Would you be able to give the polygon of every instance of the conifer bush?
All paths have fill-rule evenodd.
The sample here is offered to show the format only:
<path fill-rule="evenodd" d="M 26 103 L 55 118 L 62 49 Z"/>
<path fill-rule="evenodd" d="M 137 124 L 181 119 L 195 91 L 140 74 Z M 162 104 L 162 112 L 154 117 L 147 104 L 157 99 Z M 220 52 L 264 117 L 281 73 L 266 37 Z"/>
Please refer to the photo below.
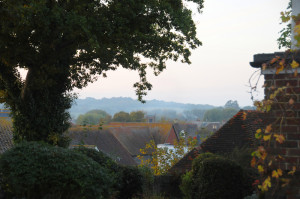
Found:
<path fill-rule="evenodd" d="M 110 190 L 113 182 L 110 177 L 107 169 L 83 154 L 64 148 L 51 146 L 47 144 L 39 142 L 22 142 L 4 153 L 0 159 L 0 171 L 1 187 L 5 190 L 7 195 L 12 198 L 41 199 L 56 199 L 60 198 L 67 199 L 76 199 L 93 198 L 97 199 L 108 198 L 111 194 Z"/>

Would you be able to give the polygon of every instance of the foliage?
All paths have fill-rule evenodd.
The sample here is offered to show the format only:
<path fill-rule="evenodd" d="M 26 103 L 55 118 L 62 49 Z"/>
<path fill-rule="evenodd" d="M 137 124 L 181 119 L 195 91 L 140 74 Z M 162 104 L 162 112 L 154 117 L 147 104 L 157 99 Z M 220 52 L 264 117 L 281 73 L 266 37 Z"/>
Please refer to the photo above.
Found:
<path fill-rule="evenodd" d="M 143 184 L 142 182 L 143 188 L 143 196 L 149 196 L 153 194 L 153 190 L 154 176 L 153 170 L 148 167 L 142 165 L 138 167 L 141 174 L 142 174 L 143 178 Z"/>
<path fill-rule="evenodd" d="M 229 120 L 232 116 L 233 116 L 239 111 L 238 109 L 230 108 L 215 108 L 213 109 L 207 110 L 204 115 L 203 119 L 204 121 L 213 122 L 220 122 Z"/>
<path fill-rule="evenodd" d="M 190 189 L 191 189 L 192 185 L 192 175 L 193 175 L 192 171 L 189 171 L 185 173 L 182 177 L 182 181 L 180 185 L 180 189 L 183 195 L 184 195 L 184 199 L 192 199 L 192 193 Z"/>
<path fill-rule="evenodd" d="M 278 33 L 280 33 L 280 37 L 277 40 L 279 49 L 283 48 L 282 47 L 290 49 L 291 47 L 291 33 L 292 29 L 291 25 L 292 19 L 291 21 L 292 7 L 292 0 L 290 0 L 287 8 L 285 12 L 281 12 L 281 19 L 282 23 L 286 23 L 287 25 Z"/>
<path fill-rule="evenodd" d="M 274 77 L 274 80 L 269 80 L 269 86 L 270 88 L 269 93 L 264 100 L 254 102 L 258 110 L 268 113 L 271 113 L 273 107 L 279 106 L 276 110 L 276 117 L 263 128 L 256 130 L 255 136 L 261 143 L 252 154 L 251 166 L 256 169 L 260 174 L 259 178 L 255 181 L 255 185 L 257 185 L 258 191 L 261 195 L 273 188 L 275 190 L 287 186 L 291 179 L 283 176 L 292 175 L 296 172 L 296 166 L 293 166 L 290 172 L 286 173 L 280 168 L 280 163 L 286 159 L 280 155 L 283 154 L 270 153 L 272 152 L 271 148 L 275 146 L 279 146 L 284 143 L 286 137 L 283 133 L 283 127 L 287 117 L 287 111 L 290 115 L 293 111 L 292 108 L 297 95 L 289 85 L 279 87 L 275 87 L 275 78 L 281 71 L 295 69 L 294 73 L 290 74 L 291 78 L 298 76 L 297 70 L 299 67 L 299 63 L 295 61 L 293 57 L 291 61 L 287 59 L 291 52 L 287 51 L 284 58 L 277 56 L 268 62 L 263 64 L 262 70 L 265 70 L 269 68 L 275 68 L 276 70 Z M 293 92 L 288 92 L 289 89 Z"/>
<path fill-rule="evenodd" d="M 38 142 L 22 142 L 4 153 L 0 158 L 1 186 L 5 191 L 13 197 L 22 198 L 38 199 L 43 198 L 67 198 L 107 198 L 111 193 L 112 180 L 111 179 L 106 168 L 102 167 L 96 162 L 82 154 L 63 148 L 50 146 L 50 145 Z"/>
<path fill-rule="evenodd" d="M 181 185 L 181 187 L 187 186 L 187 184 L 192 183 L 191 187 L 190 192 L 186 193 L 187 198 L 199 199 L 203 198 L 207 199 L 222 198 L 234 198 L 239 199 L 249 194 L 249 190 L 245 190 L 244 184 L 244 180 L 243 171 L 242 167 L 233 161 L 222 157 L 210 154 L 206 154 L 196 158 L 193 162 L 192 170 L 192 174 L 191 180 L 182 181 L 186 184 Z"/>
<path fill-rule="evenodd" d="M 79 115 L 76 121 L 76 124 L 81 125 L 95 125 L 104 123 L 105 124 L 109 123 L 111 120 L 111 116 L 109 114 L 102 110 L 92 110 L 83 115 Z"/>
<path fill-rule="evenodd" d="M 129 113 L 122 111 L 119 112 L 114 114 L 113 119 L 111 119 L 115 122 L 145 122 L 145 112 L 141 111 L 133 111 Z"/>
<path fill-rule="evenodd" d="M 240 108 L 237 101 L 235 100 L 236 101 L 230 100 L 229 101 L 228 100 L 224 106 L 224 108 L 227 108 L 240 109 Z"/>
<path fill-rule="evenodd" d="M 144 181 L 144 177 L 140 170 L 136 167 L 125 166 L 119 165 L 109 157 L 103 153 L 97 151 L 93 149 L 89 149 L 84 147 L 80 147 L 74 149 L 74 150 L 87 156 L 92 159 L 96 162 L 102 167 L 108 170 L 107 171 L 111 181 L 113 181 L 112 189 L 114 193 L 113 194 L 115 197 L 124 199 L 131 198 L 136 195 L 141 193 L 142 191 Z"/>
<path fill-rule="evenodd" d="M 279 189 L 286 187 L 292 179 L 289 175 L 294 175 L 297 169 L 296 166 L 292 166 L 289 172 L 285 172 L 280 168 L 280 163 L 286 159 L 278 153 L 272 151 L 275 146 L 279 146 L 285 142 L 286 135 L 283 134 L 283 128 L 286 120 L 289 115 L 293 115 L 295 113 L 293 108 L 297 94 L 287 81 L 282 87 L 275 84 L 275 79 L 279 73 L 285 72 L 286 76 L 290 75 L 291 79 L 298 76 L 299 63 L 296 60 L 295 54 L 293 54 L 294 50 L 287 50 L 285 54 L 281 57 L 277 56 L 266 63 L 262 63 L 262 70 L 271 69 L 275 69 L 275 73 L 273 76 L 273 81 L 271 78 L 265 86 L 269 86 L 265 99 L 261 101 L 255 101 L 255 105 L 260 112 L 272 113 L 274 106 L 275 108 L 273 114 L 276 110 L 275 118 L 266 125 L 265 128 L 257 129 L 255 136 L 261 143 L 252 154 L 251 166 L 255 168 L 260 173 L 260 177 L 254 182 L 260 195 L 263 195 L 271 189 L 273 188 L 272 195 Z M 279 48 L 284 47 L 291 48 L 291 30 L 295 33 L 294 38 L 296 42 L 296 46 L 300 46 L 300 24 L 296 23 L 293 31 L 291 25 L 292 21 L 299 21 L 300 15 L 296 16 L 291 16 L 292 1 L 290 1 L 286 12 L 281 12 L 281 17 L 282 23 L 288 23 L 287 28 L 284 28 L 281 32 L 282 34 L 278 40 Z M 252 87 L 252 92 L 256 91 L 256 86 Z M 289 77 L 285 77 L 288 81 Z M 295 71 L 292 73 L 289 71 Z"/>
<path fill-rule="evenodd" d="M 134 111 L 130 113 L 130 121 L 133 122 L 144 122 L 145 120 L 145 112 L 141 111 Z"/>
<path fill-rule="evenodd" d="M 90 158 L 96 162 L 101 166 L 106 168 L 107 169 L 112 173 L 116 173 L 118 170 L 120 166 L 113 160 L 108 156 L 102 152 L 101 151 L 97 151 L 93 149 L 87 148 L 83 146 L 81 147 L 72 149 L 75 151 L 83 154 Z"/>
<path fill-rule="evenodd" d="M 139 100 L 153 87 L 147 80 L 147 68 L 152 68 L 156 76 L 166 68 L 166 60 L 181 61 L 189 64 L 190 50 L 199 47 L 201 43 L 196 36 L 196 27 L 192 17 L 192 12 L 182 0 L 176 0 L 172 1 L 166 0 L 159 1 L 155 0 L 102 1 L 84 0 L 79 1 L 45 0 L 35 0 L 31 1 L 21 0 L 1 0 L 0 5 L 0 99 L 6 103 L 11 109 L 14 123 L 14 139 L 18 142 L 24 140 L 32 141 L 41 140 L 56 145 L 60 145 L 63 134 L 69 126 L 70 115 L 66 110 L 70 108 L 73 96 L 69 94 L 74 88 L 83 88 L 90 82 L 95 81 L 99 75 L 106 77 L 106 71 L 115 70 L 120 67 L 138 72 L 140 79 L 134 86 Z M 197 4 L 199 13 L 203 6 L 203 0 L 187 0 Z M 28 73 L 23 81 L 19 73 L 18 69 L 24 69 Z"/>
<path fill-rule="evenodd" d="M 168 148 L 159 148 L 153 140 L 146 144 L 145 148 L 141 149 L 140 148 L 141 155 L 138 156 L 138 158 L 141 162 L 140 166 L 146 166 L 152 169 L 154 173 L 154 175 L 162 175 L 164 174 L 174 165 L 187 153 L 194 148 L 197 144 L 197 140 L 190 137 L 189 136 L 187 140 L 186 141 L 184 136 L 180 137 L 178 141 L 175 141 L 172 149 Z M 146 158 L 147 154 L 151 156 L 151 158 Z"/>
<path fill-rule="evenodd" d="M 120 185 L 119 191 L 118 198 L 123 199 L 129 199 L 133 198 L 133 197 L 141 194 L 143 190 L 143 181 L 144 181 L 142 173 L 141 173 L 137 167 L 123 166 L 121 167 L 120 168 L 120 177 L 119 181 Z"/>
<path fill-rule="evenodd" d="M 200 128 L 197 132 L 197 133 L 200 137 L 201 143 L 203 142 L 212 135 L 213 135 L 214 132 L 211 131 L 206 128 Z"/>
<path fill-rule="evenodd" d="M 114 114 L 113 119 L 111 119 L 115 122 L 129 122 L 131 121 L 129 113 L 123 112 L 125 111 L 121 111 L 119 112 Z"/>

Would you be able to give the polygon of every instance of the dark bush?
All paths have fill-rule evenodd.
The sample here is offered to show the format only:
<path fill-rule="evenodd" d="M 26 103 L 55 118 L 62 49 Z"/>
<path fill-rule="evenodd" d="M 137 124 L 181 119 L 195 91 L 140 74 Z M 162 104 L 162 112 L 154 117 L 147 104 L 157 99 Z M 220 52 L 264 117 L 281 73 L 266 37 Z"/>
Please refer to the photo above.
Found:
<path fill-rule="evenodd" d="M 75 151 L 83 154 L 94 160 L 96 162 L 102 166 L 108 169 L 112 172 L 118 172 L 120 168 L 120 165 L 115 162 L 115 161 L 105 154 L 103 152 L 94 150 L 95 149 L 90 149 L 82 146 L 82 147 L 72 149 Z"/>
<path fill-rule="evenodd" d="M 191 187 L 193 186 L 192 182 L 193 172 L 191 171 L 189 171 L 185 173 L 182 177 L 180 186 L 179 186 L 182 193 L 185 199 L 190 199 L 192 198 L 192 194 Z"/>
<path fill-rule="evenodd" d="M 201 168 L 199 166 L 205 159 L 213 157 L 220 157 L 215 154 L 208 152 L 207 153 L 203 153 L 199 155 L 193 160 L 192 164 L 192 168 L 194 172 L 199 172 L 197 171 Z"/>
<path fill-rule="evenodd" d="M 84 155 L 64 148 L 50 146 L 50 145 L 38 142 L 24 142 L 17 145 L 3 154 L 0 159 L 0 173 L 1 185 L 5 191 L 13 197 L 17 198 L 38 199 L 44 198 L 51 199 L 56 199 L 61 198 L 65 199 L 98 198 L 109 198 L 112 184 L 112 181 L 106 168 L 102 167 L 96 162 Z"/>
<path fill-rule="evenodd" d="M 193 166 L 192 183 L 191 192 L 192 190 L 191 198 L 196 199 L 214 199 L 218 198 L 227 199 L 240 199 L 244 197 L 244 189 L 242 185 L 244 181 L 243 170 L 241 166 L 230 160 L 221 157 L 215 156 L 217 157 L 209 157 L 205 159 L 201 162 L 197 160 Z"/>
<path fill-rule="evenodd" d="M 120 176 L 119 193 L 118 198 L 123 199 L 130 199 L 134 197 L 132 196 L 137 196 L 142 193 L 143 183 L 143 178 L 142 174 L 137 167 L 129 166 L 122 166 L 120 172 L 119 171 Z"/>
<path fill-rule="evenodd" d="M 142 166 L 142 165 L 138 167 L 139 170 L 142 175 L 143 181 L 142 189 L 143 191 L 143 195 L 146 196 L 153 194 L 153 189 L 154 177 L 154 173 L 152 169 L 146 166 Z"/>
<path fill-rule="evenodd" d="M 103 167 L 104 167 L 109 171 L 111 179 L 113 182 L 113 191 L 114 193 L 112 195 L 117 198 L 124 199 L 130 198 L 130 199 L 134 196 L 137 195 L 142 192 L 143 182 L 143 176 L 141 172 L 137 167 L 123 166 L 118 164 L 113 160 L 102 152 L 99 152 L 93 149 L 89 149 L 84 147 L 80 147 L 75 149 L 74 150 L 85 155 L 89 157 L 95 161 Z"/>

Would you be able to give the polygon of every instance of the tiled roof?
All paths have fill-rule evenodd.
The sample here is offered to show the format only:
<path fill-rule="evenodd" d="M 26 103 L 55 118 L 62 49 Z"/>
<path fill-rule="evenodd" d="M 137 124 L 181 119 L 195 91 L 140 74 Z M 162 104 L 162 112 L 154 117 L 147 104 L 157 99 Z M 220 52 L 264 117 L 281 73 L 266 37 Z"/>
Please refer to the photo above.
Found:
<path fill-rule="evenodd" d="M 122 127 L 112 127 L 108 129 L 128 151 L 132 156 L 136 156 L 141 154 L 140 149 L 146 147 L 144 146 L 152 140 L 154 140 L 156 144 L 163 144 L 165 140 L 165 135 L 163 134 L 162 136 L 160 129 L 157 127 L 138 127 L 126 127 L 120 126 Z"/>
<path fill-rule="evenodd" d="M 241 110 L 210 137 L 206 140 L 198 147 L 194 149 L 186 155 L 175 165 L 170 169 L 170 172 L 184 172 L 191 169 L 193 159 L 199 154 L 204 152 L 219 153 L 228 153 L 232 152 L 234 148 L 238 148 L 247 147 L 251 148 L 256 144 L 255 133 L 257 129 L 266 127 L 262 119 L 265 114 L 257 111 L 247 111 Z"/>
<path fill-rule="evenodd" d="M 113 127 L 139 127 L 137 128 L 143 127 L 147 127 L 151 129 L 157 129 L 159 130 L 159 134 L 166 140 L 169 133 L 172 127 L 172 124 L 170 123 L 153 123 L 135 122 L 128 122 L 124 123 L 120 122 L 113 122 L 107 125 L 103 125 L 103 129 L 107 129 Z"/>
<path fill-rule="evenodd" d="M 72 127 L 67 134 L 71 139 L 71 141 L 70 145 L 79 145 L 77 144 L 93 145 L 97 146 L 97 148 L 103 152 L 108 155 L 119 163 L 125 165 L 136 165 L 136 163 L 129 153 L 128 152 L 123 146 L 114 136 L 114 135 L 109 132 L 109 130 L 101 130 L 96 128 L 92 128 Z"/>
<path fill-rule="evenodd" d="M 0 154 L 1 154 L 12 147 L 13 146 L 13 142 L 12 140 L 13 136 L 12 131 L 12 125 L 11 121 L 6 119 L 0 118 Z"/>

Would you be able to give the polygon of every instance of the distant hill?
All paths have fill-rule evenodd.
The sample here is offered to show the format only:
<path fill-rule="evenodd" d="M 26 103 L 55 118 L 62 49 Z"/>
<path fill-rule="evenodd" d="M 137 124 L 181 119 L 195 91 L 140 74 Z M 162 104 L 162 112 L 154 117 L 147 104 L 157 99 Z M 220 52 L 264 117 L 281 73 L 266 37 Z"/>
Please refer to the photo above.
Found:
<path fill-rule="evenodd" d="M 143 110 L 148 112 L 152 112 L 156 110 L 172 110 L 177 112 L 181 112 L 189 110 L 197 109 L 206 110 L 210 109 L 215 108 L 215 106 L 204 104 L 206 105 L 198 104 L 188 104 L 172 102 L 168 102 L 156 100 L 150 100 L 143 104 L 138 101 L 128 97 L 121 97 L 107 98 L 97 99 L 89 97 L 85 99 L 77 99 L 70 110 L 71 117 L 75 119 L 81 114 L 83 114 L 91 110 L 95 109 L 99 109 L 103 110 L 112 115 L 119 111 L 132 112 L 130 111 Z"/>

